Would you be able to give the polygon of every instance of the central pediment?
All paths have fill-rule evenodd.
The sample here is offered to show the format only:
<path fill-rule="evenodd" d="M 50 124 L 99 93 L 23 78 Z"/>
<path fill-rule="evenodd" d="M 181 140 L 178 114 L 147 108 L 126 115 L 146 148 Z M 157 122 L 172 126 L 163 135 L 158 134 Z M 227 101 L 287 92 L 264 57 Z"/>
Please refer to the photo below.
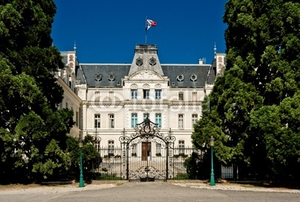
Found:
<path fill-rule="evenodd" d="M 143 70 L 136 72 L 128 78 L 130 79 L 128 80 L 163 80 L 164 78 L 156 72 L 155 71 L 147 70 Z"/>

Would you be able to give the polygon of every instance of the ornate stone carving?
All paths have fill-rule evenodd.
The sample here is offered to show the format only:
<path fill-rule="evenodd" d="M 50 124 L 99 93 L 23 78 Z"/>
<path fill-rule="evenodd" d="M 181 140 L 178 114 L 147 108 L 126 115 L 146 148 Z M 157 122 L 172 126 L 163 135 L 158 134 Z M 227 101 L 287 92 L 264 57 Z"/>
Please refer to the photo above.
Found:
<path fill-rule="evenodd" d="M 131 76 L 131 78 L 129 79 L 134 80 L 146 80 L 144 79 L 149 80 L 162 80 L 163 78 L 159 75 L 156 73 L 152 71 L 147 70 L 145 71 L 140 71 Z"/>

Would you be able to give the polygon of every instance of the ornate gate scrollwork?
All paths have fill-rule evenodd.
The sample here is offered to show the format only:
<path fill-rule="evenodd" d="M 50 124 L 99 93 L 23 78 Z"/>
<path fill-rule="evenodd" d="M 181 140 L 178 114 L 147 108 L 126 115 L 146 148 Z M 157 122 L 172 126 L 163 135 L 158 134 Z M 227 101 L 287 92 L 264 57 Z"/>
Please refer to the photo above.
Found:
<path fill-rule="evenodd" d="M 167 133 L 166 135 L 161 132 L 157 124 L 153 122 L 147 117 L 142 123 L 137 124 L 137 127 L 134 128 L 135 132 L 127 136 L 126 136 L 125 132 L 119 139 L 121 143 L 122 147 L 123 166 L 126 166 L 126 176 L 127 180 L 136 180 L 138 179 L 142 181 L 153 181 L 156 179 L 161 179 L 168 180 L 169 172 L 169 164 L 171 164 L 172 158 L 172 153 L 171 156 L 169 150 L 173 148 L 174 142 L 177 139 L 173 136 L 171 136 L 171 132 Z M 147 150 L 146 162 L 147 164 L 139 166 L 132 166 L 132 168 L 129 167 L 129 150 L 134 146 L 132 145 L 143 144 L 146 146 Z M 164 156 L 160 157 L 165 161 L 164 168 L 158 168 L 158 165 L 149 160 L 149 144 L 154 143 L 152 142 L 160 144 L 165 149 Z M 142 161 L 140 158 L 140 162 Z"/>

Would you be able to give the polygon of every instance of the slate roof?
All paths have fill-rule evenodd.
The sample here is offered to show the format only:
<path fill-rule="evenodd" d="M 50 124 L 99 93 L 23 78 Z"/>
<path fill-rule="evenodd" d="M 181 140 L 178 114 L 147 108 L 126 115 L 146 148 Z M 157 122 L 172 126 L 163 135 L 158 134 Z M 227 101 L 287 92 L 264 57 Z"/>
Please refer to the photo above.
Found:
<path fill-rule="evenodd" d="M 170 87 L 190 88 L 195 87 L 204 87 L 206 82 L 209 70 L 211 66 L 212 65 L 162 65 L 162 68 L 165 76 L 168 76 L 170 80 Z M 196 75 L 196 77 L 191 77 L 192 75 Z"/>
<path fill-rule="evenodd" d="M 122 78 L 128 75 L 130 68 L 131 64 L 81 64 L 77 67 L 76 76 L 76 80 L 82 84 L 87 83 L 88 87 L 97 87 L 101 88 L 112 87 L 122 87 Z M 211 71 L 212 67 L 211 65 L 183 65 L 172 64 L 168 65 L 161 65 L 165 76 L 167 76 L 170 80 L 170 84 L 169 84 L 171 88 L 189 88 L 204 87 L 207 80 L 208 79 L 209 84 L 212 84 L 215 78 L 215 71 Z M 210 75 L 207 74 L 210 73 Z"/>
<path fill-rule="evenodd" d="M 110 87 L 122 87 L 122 79 L 123 77 L 128 75 L 130 67 L 130 65 L 118 64 L 81 64 L 83 65 L 79 65 L 76 76 L 76 80 L 78 80 L 82 83 L 84 83 L 84 80 L 83 76 L 85 77 L 87 84 L 88 87 L 97 87 L 101 88 Z"/>

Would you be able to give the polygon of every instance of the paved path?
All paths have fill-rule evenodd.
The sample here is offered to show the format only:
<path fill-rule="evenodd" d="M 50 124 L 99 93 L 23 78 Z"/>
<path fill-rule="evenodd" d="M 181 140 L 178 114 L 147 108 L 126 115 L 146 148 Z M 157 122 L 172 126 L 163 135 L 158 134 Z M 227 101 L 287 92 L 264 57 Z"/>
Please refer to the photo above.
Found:
<path fill-rule="evenodd" d="M 237 186 L 220 186 L 210 187 L 202 183 L 184 183 L 172 182 L 176 184 L 164 182 L 124 182 L 126 183 L 112 184 L 98 184 L 88 185 L 83 188 L 79 188 L 75 185 L 69 186 L 36 187 L 32 188 L 24 188 L 4 189 L 0 186 L 0 202 L 76 202 L 83 201 L 94 202 L 98 201 L 107 202 L 183 202 L 203 202 L 201 201 L 212 202 L 216 201 L 229 202 L 241 201 L 248 202 L 259 201 L 268 202 L 266 201 L 274 202 L 285 201 L 300 202 L 300 190 L 289 190 L 281 189 L 275 190 L 271 189 L 255 188 L 254 190 Z"/>

